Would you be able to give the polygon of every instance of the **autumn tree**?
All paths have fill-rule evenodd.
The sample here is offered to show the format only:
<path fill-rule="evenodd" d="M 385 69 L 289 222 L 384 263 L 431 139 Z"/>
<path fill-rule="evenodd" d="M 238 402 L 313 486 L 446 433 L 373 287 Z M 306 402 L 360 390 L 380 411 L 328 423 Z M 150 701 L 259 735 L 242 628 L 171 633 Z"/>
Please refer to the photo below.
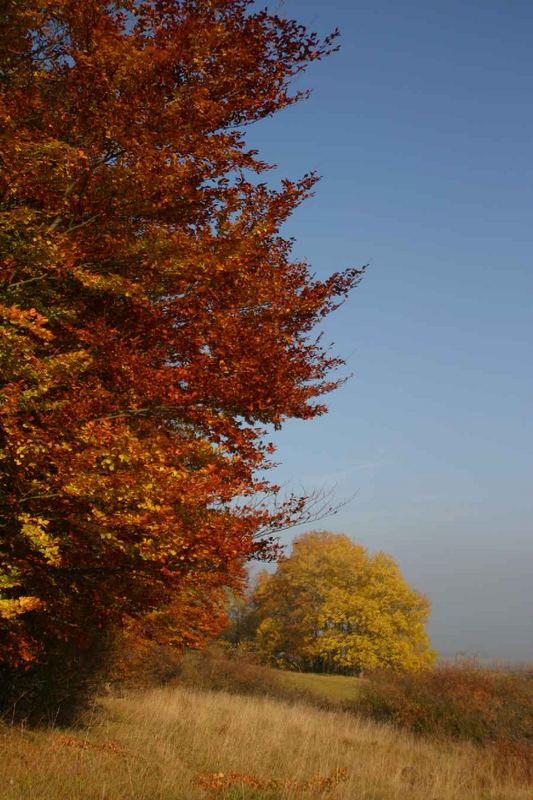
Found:
<path fill-rule="evenodd" d="M 304 91 L 290 92 L 291 79 L 335 48 L 334 35 L 321 40 L 294 21 L 254 8 L 249 0 L 5 0 L 0 9 L 0 654 L 5 675 L 47 659 L 58 643 L 67 642 L 79 653 L 95 633 L 132 615 L 160 608 L 189 587 L 239 586 L 245 559 L 270 553 L 269 534 L 302 512 L 303 501 L 295 497 L 280 505 L 267 502 L 277 489 L 263 477 L 272 451 L 264 430 L 291 417 L 309 419 L 326 410 L 321 397 L 337 385 L 333 371 L 341 362 L 323 349 L 314 330 L 357 282 L 361 271 L 354 269 L 317 281 L 307 264 L 291 259 L 291 242 L 280 235 L 280 227 L 315 186 L 314 174 L 272 188 L 259 178 L 270 167 L 246 143 L 246 127 L 306 97 Z"/>
<path fill-rule="evenodd" d="M 240 625 L 245 630 L 252 628 L 256 647 L 261 656 L 276 665 L 303 670 L 357 673 L 378 668 L 413 670 L 432 664 L 434 657 L 425 628 L 430 609 L 429 600 L 407 584 L 394 560 L 383 552 L 370 556 L 365 549 L 344 535 L 325 532 L 312 532 L 295 539 L 291 555 L 281 560 L 275 573 L 262 572 L 258 577 L 249 610 L 248 626 Z"/>

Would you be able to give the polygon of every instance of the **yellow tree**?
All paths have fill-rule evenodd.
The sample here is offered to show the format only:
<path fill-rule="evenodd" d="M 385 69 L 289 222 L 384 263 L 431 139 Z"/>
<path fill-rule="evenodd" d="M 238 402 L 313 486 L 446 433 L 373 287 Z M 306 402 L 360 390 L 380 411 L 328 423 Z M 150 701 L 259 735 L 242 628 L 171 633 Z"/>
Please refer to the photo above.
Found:
<path fill-rule="evenodd" d="M 399 670 L 414 670 L 431 664 L 435 657 L 425 627 L 430 611 L 430 604 L 427 598 L 409 586 L 394 560 L 382 552 L 371 557 L 363 547 L 354 543 L 346 535 L 323 532 L 312 532 L 295 539 L 291 556 L 282 560 L 274 574 L 261 573 L 252 598 L 252 609 L 257 646 L 263 658 L 279 665 L 303 670 L 357 672 L 384 667 Z"/>

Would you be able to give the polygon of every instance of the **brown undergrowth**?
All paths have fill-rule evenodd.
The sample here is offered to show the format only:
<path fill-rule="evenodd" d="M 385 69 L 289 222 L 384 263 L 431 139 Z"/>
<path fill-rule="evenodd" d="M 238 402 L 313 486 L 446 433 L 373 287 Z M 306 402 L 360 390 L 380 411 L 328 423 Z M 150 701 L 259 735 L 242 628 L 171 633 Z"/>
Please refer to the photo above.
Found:
<path fill-rule="evenodd" d="M 359 712 L 378 721 L 387 722 L 424 736 L 468 740 L 486 748 L 491 755 L 496 770 L 503 774 L 520 772 L 525 778 L 533 782 L 533 672 L 528 669 L 506 669 L 470 662 L 452 663 L 414 673 L 395 674 L 388 672 L 375 673 L 366 683 L 356 705 Z"/>
<path fill-rule="evenodd" d="M 372 675 L 360 697 L 360 711 L 378 720 L 393 722 L 414 732 L 428 735 L 445 735 L 482 743 L 498 741 L 517 741 L 533 743 L 533 671 L 524 669 L 506 669 L 482 666 L 471 661 L 457 664 L 446 664 L 418 672 L 397 674 L 383 671 Z"/>

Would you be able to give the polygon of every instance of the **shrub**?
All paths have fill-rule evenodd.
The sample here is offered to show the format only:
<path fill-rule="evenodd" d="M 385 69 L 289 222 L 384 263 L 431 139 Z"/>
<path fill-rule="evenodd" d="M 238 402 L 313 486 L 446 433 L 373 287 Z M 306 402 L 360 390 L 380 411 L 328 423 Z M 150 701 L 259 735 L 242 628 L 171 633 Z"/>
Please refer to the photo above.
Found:
<path fill-rule="evenodd" d="M 58 639 L 46 641 L 45 655 L 41 660 L 10 670 L 0 663 L 0 717 L 8 721 L 21 721 L 29 725 L 54 724 L 66 725 L 75 723 L 86 710 L 92 706 L 92 702 L 105 683 L 110 656 L 113 647 L 111 633 L 100 630 L 87 637 L 88 647 L 80 648 L 71 642 Z"/>
<path fill-rule="evenodd" d="M 164 642 L 152 641 L 146 639 L 129 637 L 127 631 L 117 633 L 108 670 L 106 676 L 108 680 L 108 687 L 116 690 L 149 688 L 166 685 L 180 674 L 183 651 Z"/>
<path fill-rule="evenodd" d="M 391 722 L 421 734 L 442 735 L 471 740 L 479 743 L 504 742 L 533 745 L 533 672 L 525 670 L 506 670 L 481 667 L 472 661 L 459 664 L 448 664 L 414 673 L 397 674 L 388 672 L 375 673 L 367 683 L 360 698 L 359 709 L 376 720 Z"/>

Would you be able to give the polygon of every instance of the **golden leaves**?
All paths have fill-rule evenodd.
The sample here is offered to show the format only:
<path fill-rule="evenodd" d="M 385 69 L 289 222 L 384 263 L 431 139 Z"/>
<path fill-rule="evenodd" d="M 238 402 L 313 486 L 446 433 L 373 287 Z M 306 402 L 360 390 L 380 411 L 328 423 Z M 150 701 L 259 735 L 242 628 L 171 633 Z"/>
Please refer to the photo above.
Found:
<path fill-rule="evenodd" d="M 76 266 L 71 270 L 71 274 L 86 288 L 112 295 L 117 295 L 129 298 L 134 298 L 139 301 L 148 299 L 142 285 L 115 274 L 108 275 L 99 273 L 86 267 Z"/>
<path fill-rule="evenodd" d="M 32 516 L 26 512 L 18 515 L 18 519 L 21 524 L 21 534 L 30 544 L 33 549 L 42 555 L 46 563 L 57 566 L 60 562 L 60 552 L 57 540 L 51 535 L 47 531 L 50 521 L 44 518 L 36 516 Z"/>
<path fill-rule="evenodd" d="M 370 670 L 385 666 L 394 669 L 416 669 L 431 664 L 436 654 L 431 650 L 425 626 L 429 613 L 429 602 L 406 583 L 394 561 L 382 553 L 372 556 L 344 535 L 316 531 L 295 539 L 292 555 L 283 560 L 274 574 L 263 573 L 254 592 L 252 617 L 255 621 L 257 646 L 264 657 L 278 663 L 328 669 Z"/>
<path fill-rule="evenodd" d="M 42 609 L 46 606 L 39 598 L 32 596 L 21 596 L 15 599 L 6 599 L 0 598 L 0 619 L 9 620 L 14 620 L 23 615 L 29 612 Z"/>
<path fill-rule="evenodd" d="M 0 318 L 3 318 L 4 325 L 9 325 L 16 329 L 21 329 L 30 333 L 41 340 L 49 341 L 53 338 L 53 334 L 45 326 L 48 320 L 34 308 L 25 310 L 13 305 L 11 306 L 0 304 Z M 3 335 L 9 336 L 9 329 L 3 328 Z"/>

